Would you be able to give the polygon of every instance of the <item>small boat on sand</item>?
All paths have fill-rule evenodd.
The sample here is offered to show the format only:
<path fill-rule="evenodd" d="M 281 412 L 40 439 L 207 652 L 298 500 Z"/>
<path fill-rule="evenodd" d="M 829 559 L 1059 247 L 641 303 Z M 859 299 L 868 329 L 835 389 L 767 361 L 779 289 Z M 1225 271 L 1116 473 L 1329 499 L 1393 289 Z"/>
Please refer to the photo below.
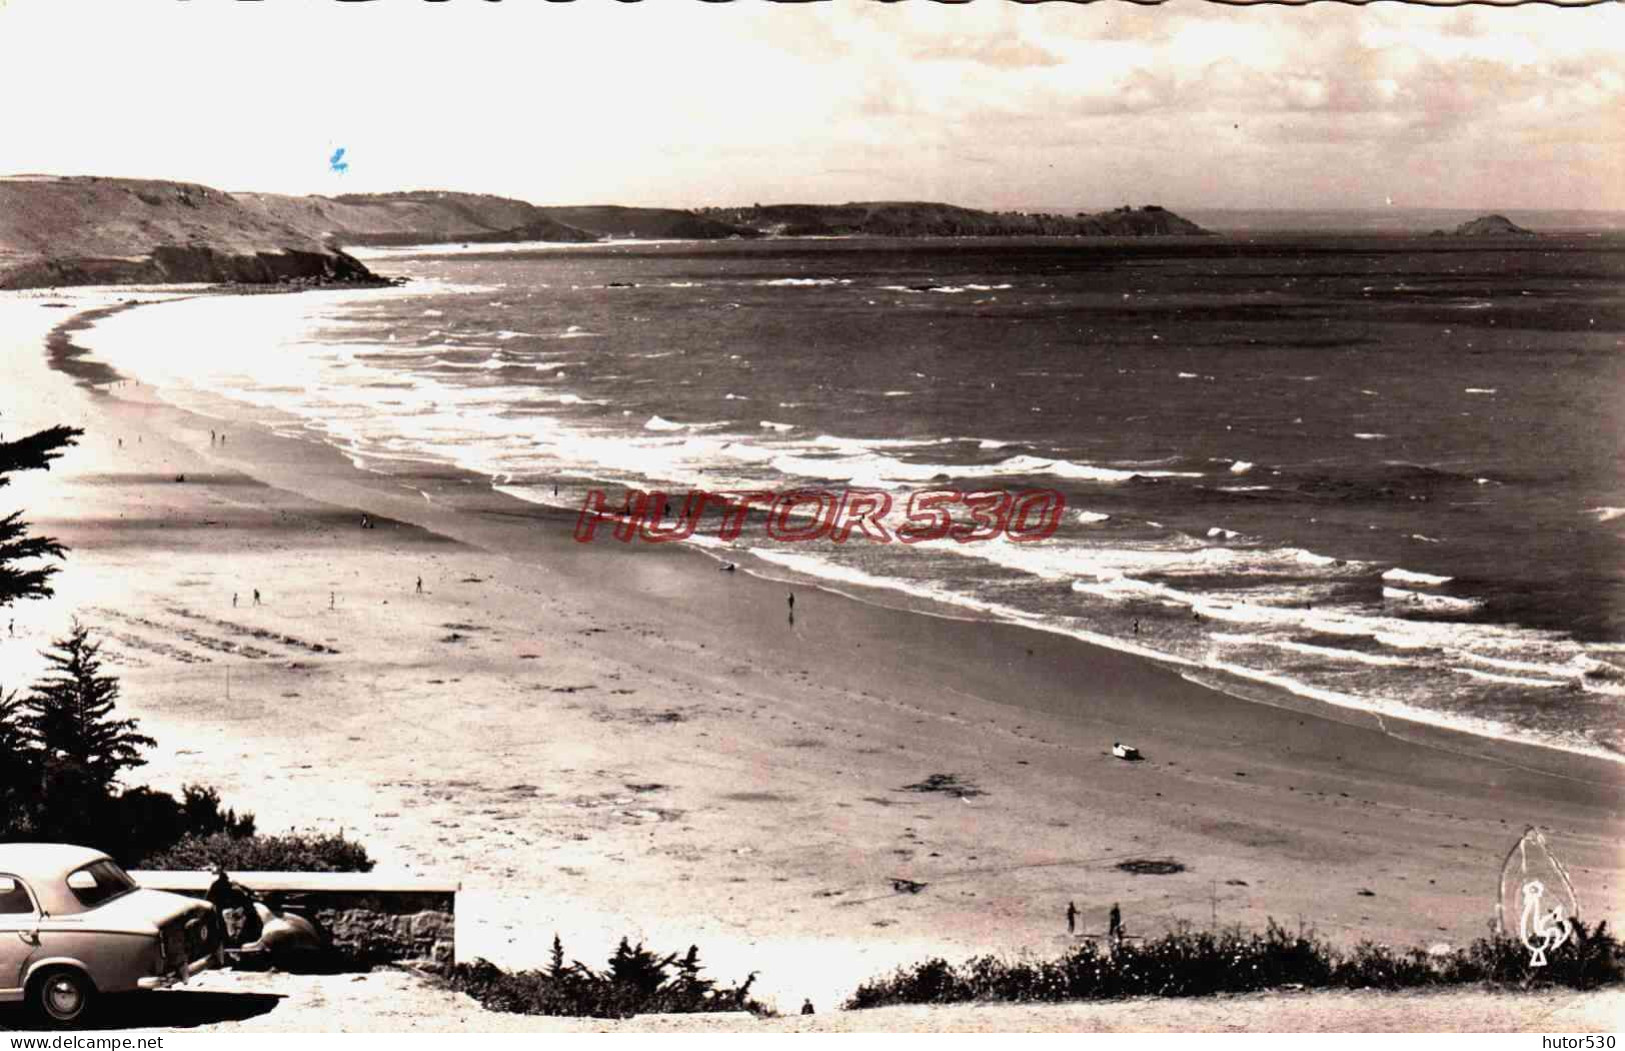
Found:
<path fill-rule="evenodd" d="M 1127 761 L 1139 761 L 1144 758 L 1136 747 L 1125 745 L 1119 742 L 1114 742 L 1110 753 L 1115 757 Z"/>

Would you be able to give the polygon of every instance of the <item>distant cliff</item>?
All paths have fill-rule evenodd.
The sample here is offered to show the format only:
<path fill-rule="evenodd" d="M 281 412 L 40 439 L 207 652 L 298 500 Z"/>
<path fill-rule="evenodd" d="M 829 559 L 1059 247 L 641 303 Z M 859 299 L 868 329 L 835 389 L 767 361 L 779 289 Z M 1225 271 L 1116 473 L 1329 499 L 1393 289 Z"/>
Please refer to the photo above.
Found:
<path fill-rule="evenodd" d="M 915 237 L 1031 235 L 1042 236 L 1111 236 L 1202 235 L 1208 231 L 1157 205 L 1095 213 L 1060 214 L 1017 211 L 991 212 L 932 202 L 867 202 L 838 205 L 793 204 L 701 209 L 702 215 L 721 222 L 778 236 L 870 236 Z"/>
<path fill-rule="evenodd" d="M 622 238 L 725 239 L 732 237 L 759 237 L 754 229 L 744 228 L 686 210 L 602 205 L 587 206 L 547 207 L 545 212 L 558 221 L 604 236 Z"/>
<path fill-rule="evenodd" d="M 268 218 L 302 230 L 327 243 L 337 245 L 396 245 L 543 241 L 573 243 L 598 241 L 598 234 L 560 222 L 547 211 L 520 200 L 487 195 L 436 191 L 411 191 L 398 193 L 300 197 L 260 193 L 240 193 L 235 196 Z"/>
<path fill-rule="evenodd" d="M 299 229 L 248 208 L 234 196 L 202 185 L 167 181 L 85 177 L 19 176 L 0 178 L 0 289 L 62 285 L 196 282 L 313 283 L 378 281 L 359 261 Z"/>
<path fill-rule="evenodd" d="M 1026 235 L 1053 236 L 1197 235 L 1207 232 L 1190 221 L 1155 205 L 1093 214 L 990 212 L 931 202 L 879 202 L 832 205 L 792 204 L 687 210 L 609 206 L 540 207 L 514 199 L 486 195 L 432 191 L 326 197 L 224 192 L 192 183 L 93 177 L 17 176 L 0 179 L 0 288 L 99 283 L 228 282 L 262 283 L 376 281 L 377 277 L 340 246 L 547 241 L 584 244 L 606 237 L 701 239 L 852 235 L 907 237 Z M 1457 233 L 1525 233 L 1500 216 L 1490 216 L 1458 229 Z"/>
<path fill-rule="evenodd" d="M 1501 214 L 1488 214 L 1462 224 L 1452 232 L 1457 236 L 1477 236 L 1481 237 L 1502 236 L 1533 236 L 1535 232 L 1518 226 Z"/>

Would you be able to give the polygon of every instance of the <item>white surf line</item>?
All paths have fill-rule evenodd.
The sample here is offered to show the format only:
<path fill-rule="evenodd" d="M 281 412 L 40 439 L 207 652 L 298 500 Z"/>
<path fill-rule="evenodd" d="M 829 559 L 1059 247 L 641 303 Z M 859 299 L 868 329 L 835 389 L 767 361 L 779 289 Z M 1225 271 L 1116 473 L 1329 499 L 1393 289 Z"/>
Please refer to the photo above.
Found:
<path fill-rule="evenodd" d="M 1612 783 L 1529 766 L 1485 752 L 1475 752 L 1448 746 L 1442 743 L 1403 736 L 1398 732 L 1387 729 L 1379 713 L 1369 709 L 1340 705 L 1282 686 L 1285 692 L 1312 700 L 1339 711 L 1375 717 L 1384 736 L 1411 745 L 1466 758 L 1490 761 L 1507 768 L 1603 788 L 1615 788 Z M 1401 719 L 1424 726 L 1477 739 L 1524 747 L 1538 748 L 1566 756 L 1577 756 L 1596 761 L 1625 763 L 1625 758 L 1615 759 L 1608 756 L 1580 752 L 1536 741 L 1500 738 L 1427 722 L 1401 715 Z M 1194 677 L 1201 669 L 1225 671 L 1246 681 L 1268 681 L 1249 674 L 1239 674 L 1221 666 L 1208 665 L 1191 673 L 1181 673 L 1181 677 L 1195 684 L 1248 703 L 1256 703 L 1302 714 L 1309 714 L 1335 722 L 1341 721 L 1261 697 L 1244 696 Z M 1359 725 L 1350 721 L 1344 725 Z"/>

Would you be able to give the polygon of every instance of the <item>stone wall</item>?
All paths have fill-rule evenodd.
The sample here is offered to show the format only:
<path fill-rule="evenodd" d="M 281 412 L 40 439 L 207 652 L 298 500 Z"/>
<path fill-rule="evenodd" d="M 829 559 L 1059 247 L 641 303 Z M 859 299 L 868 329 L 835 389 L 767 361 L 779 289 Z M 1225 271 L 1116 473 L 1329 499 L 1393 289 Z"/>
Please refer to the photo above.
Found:
<path fill-rule="evenodd" d="M 388 962 L 399 962 L 448 969 L 454 961 L 455 894 L 407 893 L 302 892 L 283 895 L 283 901 L 291 910 L 314 920 L 340 958 L 363 966 Z"/>
<path fill-rule="evenodd" d="M 275 912 L 287 911 L 313 921 L 329 942 L 333 955 L 329 965 L 364 969 L 381 963 L 405 963 L 438 969 L 448 968 L 454 963 L 457 884 L 410 877 L 388 877 L 359 873 L 306 873 L 232 872 L 231 879 L 249 889 Z M 203 898 L 214 876 L 208 872 L 142 871 L 130 873 L 140 886 Z"/>

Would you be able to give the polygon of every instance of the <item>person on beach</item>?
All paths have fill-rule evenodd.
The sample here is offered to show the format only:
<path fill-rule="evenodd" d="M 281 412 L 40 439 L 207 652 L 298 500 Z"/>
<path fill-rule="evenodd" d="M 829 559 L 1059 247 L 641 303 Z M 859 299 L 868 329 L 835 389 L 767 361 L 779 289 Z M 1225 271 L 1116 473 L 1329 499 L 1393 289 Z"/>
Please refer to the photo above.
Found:
<path fill-rule="evenodd" d="M 261 606 L 261 597 L 258 589 L 253 589 L 252 596 L 254 606 Z"/>
<path fill-rule="evenodd" d="M 1121 913 L 1118 903 L 1114 902 L 1109 913 L 1109 937 L 1114 942 L 1121 942 L 1122 932 Z"/>
<path fill-rule="evenodd" d="M 216 909 L 222 925 L 225 944 L 229 947 L 237 947 L 257 941 L 263 932 L 263 927 L 251 896 L 245 888 L 231 881 L 223 863 L 215 866 L 215 879 L 206 893 L 206 898 Z"/>
<path fill-rule="evenodd" d="M 416 594 L 423 594 L 423 584 L 421 576 L 420 574 L 416 579 Z"/>
<path fill-rule="evenodd" d="M 8 621 L 8 637 L 14 637 L 14 628 L 15 622 L 13 618 Z"/>
<path fill-rule="evenodd" d="M 795 597 L 792 591 L 788 596 L 788 607 L 791 613 L 793 614 L 795 603 Z"/>
<path fill-rule="evenodd" d="M 211 446 L 215 445 L 216 439 L 216 432 L 211 428 L 210 433 Z"/>
<path fill-rule="evenodd" d="M 815 1010 L 810 998 L 805 998 L 799 1013 L 803 1015 L 811 1015 L 815 1014 Z"/>
<path fill-rule="evenodd" d="M 1075 933 L 1078 910 L 1076 909 L 1075 902 L 1069 901 L 1065 914 L 1069 934 Z"/>
<path fill-rule="evenodd" d="M 232 607 L 237 609 L 238 603 L 238 593 L 234 592 L 232 596 Z"/>

